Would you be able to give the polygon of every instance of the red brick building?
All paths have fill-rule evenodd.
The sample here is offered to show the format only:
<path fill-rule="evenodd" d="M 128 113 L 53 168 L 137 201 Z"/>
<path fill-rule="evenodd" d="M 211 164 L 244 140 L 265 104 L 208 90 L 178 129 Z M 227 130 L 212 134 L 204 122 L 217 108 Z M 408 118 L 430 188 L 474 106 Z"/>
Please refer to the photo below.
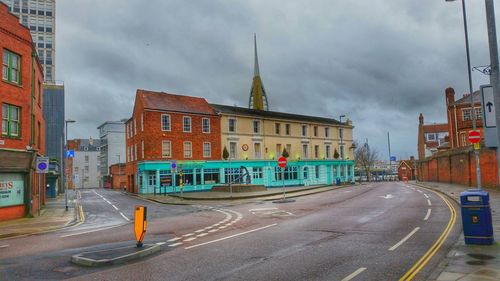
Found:
<path fill-rule="evenodd" d="M 419 159 L 423 159 L 434 154 L 440 150 L 449 148 L 448 140 L 448 136 L 449 132 L 448 124 L 444 123 L 440 124 L 424 124 L 424 118 L 421 113 L 419 117 L 418 142 L 418 153 Z"/>
<path fill-rule="evenodd" d="M 415 161 L 415 160 L 412 155 L 412 157 L 410 157 L 410 160 L 404 160 L 400 161 L 398 168 L 398 179 L 403 181 L 414 180 L 416 176 L 416 170 L 414 165 Z"/>
<path fill-rule="evenodd" d="M 220 117 L 205 99 L 201 98 L 177 95 L 161 92 L 156 92 L 138 89 L 136 93 L 135 103 L 132 116 L 126 123 L 126 157 L 127 191 L 136 192 L 136 182 L 137 164 L 141 161 L 170 161 L 221 160 L 221 144 Z"/>
<path fill-rule="evenodd" d="M 455 92 L 453 88 L 450 87 L 445 90 L 446 103 L 447 109 L 448 128 L 450 139 L 450 148 L 457 148 L 472 145 L 468 140 L 468 132 L 473 129 L 472 120 L 473 116 L 472 115 L 471 99 L 469 94 L 464 94 L 462 98 L 458 100 L 455 100 Z M 480 91 L 473 92 L 474 111 L 476 115 L 476 128 L 481 132 L 481 136 L 483 136 L 483 130 L 481 98 Z"/>
<path fill-rule="evenodd" d="M 110 183 L 110 184 L 109 188 L 116 189 L 126 189 L 127 184 L 126 165 L 127 164 L 121 163 L 117 163 L 119 164 L 114 164 L 109 167 Z"/>
<path fill-rule="evenodd" d="M 44 175 L 38 176 L 35 172 L 35 157 L 45 155 L 45 123 L 42 112 L 43 105 L 42 98 L 42 86 L 43 76 L 42 67 L 34 49 L 29 29 L 19 23 L 19 19 L 8 11 L 8 6 L 0 2 L 0 45 L 2 72 L 2 78 L 0 82 L 0 111 L 2 119 L 0 142 L 0 221 L 30 215 L 36 215 L 37 211 L 45 204 L 45 179 Z"/>

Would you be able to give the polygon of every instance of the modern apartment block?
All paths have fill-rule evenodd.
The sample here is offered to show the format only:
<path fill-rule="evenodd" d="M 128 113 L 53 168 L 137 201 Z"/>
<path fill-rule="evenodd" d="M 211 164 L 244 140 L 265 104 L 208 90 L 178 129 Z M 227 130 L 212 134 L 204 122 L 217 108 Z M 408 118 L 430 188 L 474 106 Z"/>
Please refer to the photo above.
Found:
<path fill-rule="evenodd" d="M 33 43 L 37 51 L 41 63 L 43 67 L 44 77 L 45 81 L 51 81 L 56 80 L 55 77 L 55 0 L 0 0 L 9 6 L 9 11 L 18 17 L 21 24 L 29 28 L 31 35 L 33 39 Z"/>
<path fill-rule="evenodd" d="M 100 171 L 100 182 L 102 187 L 111 187 L 110 168 L 110 166 L 116 164 L 125 163 L 126 159 L 125 146 L 125 120 L 115 121 L 107 121 L 98 127 L 100 140 L 100 153 L 99 157 Z"/>

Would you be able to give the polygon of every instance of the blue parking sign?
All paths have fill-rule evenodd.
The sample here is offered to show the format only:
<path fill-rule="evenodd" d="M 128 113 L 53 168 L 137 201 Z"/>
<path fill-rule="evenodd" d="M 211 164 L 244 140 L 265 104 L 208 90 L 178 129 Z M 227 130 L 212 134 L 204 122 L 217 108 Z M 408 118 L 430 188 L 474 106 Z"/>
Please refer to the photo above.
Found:
<path fill-rule="evenodd" d="M 74 150 L 67 150 L 66 153 L 66 158 L 74 158 L 75 155 Z"/>

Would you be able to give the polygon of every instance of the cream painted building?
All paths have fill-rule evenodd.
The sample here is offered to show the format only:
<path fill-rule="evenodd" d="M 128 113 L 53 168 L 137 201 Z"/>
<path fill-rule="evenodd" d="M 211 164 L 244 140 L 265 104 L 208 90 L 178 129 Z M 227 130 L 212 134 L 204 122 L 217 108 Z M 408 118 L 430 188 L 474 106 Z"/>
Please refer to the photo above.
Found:
<path fill-rule="evenodd" d="M 232 159 L 246 160 L 261 159 L 278 159 L 286 148 L 290 160 L 310 160 L 335 159 L 336 150 L 338 154 L 338 160 L 346 160 L 353 159 L 352 152 L 353 137 L 352 132 L 353 128 L 351 120 L 343 123 L 334 119 L 277 112 L 257 110 L 232 106 L 210 104 L 221 116 L 221 151 L 226 147 Z"/>

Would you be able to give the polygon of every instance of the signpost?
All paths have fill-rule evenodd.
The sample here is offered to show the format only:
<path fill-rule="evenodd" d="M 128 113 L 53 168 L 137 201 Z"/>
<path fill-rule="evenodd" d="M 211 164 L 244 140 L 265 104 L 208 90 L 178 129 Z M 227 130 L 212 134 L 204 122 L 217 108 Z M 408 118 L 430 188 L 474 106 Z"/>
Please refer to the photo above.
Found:
<path fill-rule="evenodd" d="M 66 153 L 66 158 L 74 158 L 75 155 L 74 150 L 67 150 Z"/>
<path fill-rule="evenodd" d="M 283 184 L 283 200 L 285 200 L 286 199 L 285 186 L 284 171 L 286 167 L 287 163 L 287 159 L 285 157 L 281 156 L 278 160 L 278 165 L 281 169 L 281 172 Z"/>

